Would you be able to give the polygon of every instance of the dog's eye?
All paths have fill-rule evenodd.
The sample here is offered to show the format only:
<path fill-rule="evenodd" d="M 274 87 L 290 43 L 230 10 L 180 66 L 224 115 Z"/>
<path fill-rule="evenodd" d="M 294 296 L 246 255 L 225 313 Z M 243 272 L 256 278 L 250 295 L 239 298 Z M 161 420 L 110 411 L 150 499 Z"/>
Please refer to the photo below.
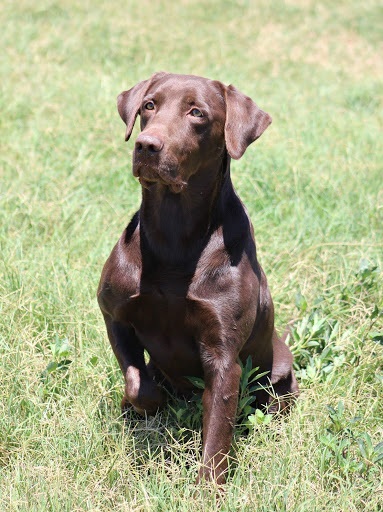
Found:
<path fill-rule="evenodd" d="M 155 107 L 154 103 L 152 101 L 148 101 L 144 106 L 145 109 L 149 110 L 153 110 Z"/>
<path fill-rule="evenodd" d="M 198 109 L 197 108 L 193 108 L 190 112 L 190 114 L 194 117 L 203 117 L 203 113 Z"/>

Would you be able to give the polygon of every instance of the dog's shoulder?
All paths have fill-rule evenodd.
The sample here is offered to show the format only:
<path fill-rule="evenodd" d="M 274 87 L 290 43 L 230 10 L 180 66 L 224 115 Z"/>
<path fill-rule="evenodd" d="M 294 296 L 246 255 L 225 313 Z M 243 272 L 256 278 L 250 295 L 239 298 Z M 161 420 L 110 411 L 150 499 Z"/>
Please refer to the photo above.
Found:
<path fill-rule="evenodd" d="M 140 249 L 139 216 L 138 211 L 133 217 L 131 221 L 118 240 L 105 264 L 103 269 L 97 294 L 100 305 L 107 309 L 108 304 L 113 304 L 120 299 L 124 299 L 136 294 L 139 287 L 140 278 L 142 269 L 142 263 Z"/>

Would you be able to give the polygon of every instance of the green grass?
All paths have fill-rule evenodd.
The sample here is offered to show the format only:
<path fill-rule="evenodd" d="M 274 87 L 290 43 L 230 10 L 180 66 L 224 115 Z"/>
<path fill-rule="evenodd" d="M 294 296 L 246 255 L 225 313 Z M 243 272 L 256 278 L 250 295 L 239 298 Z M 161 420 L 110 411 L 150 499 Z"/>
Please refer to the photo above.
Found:
<path fill-rule="evenodd" d="M 2 52 L 1 64 L 0 295 L 0 509 L 6 511 L 193 511 L 197 510 L 258 511 L 383 511 L 383 468 L 379 456 L 383 435 L 383 165 L 382 126 L 383 80 L 382 9 L 378 0 L 322 2 L 308 0 L 155 2 L 133 0 L 125 5 L 110 2 L 24 1 L 17 3 L 5 0 L 0 11 Z M 95 295 L 101 268 L 117 238 L 139 204 L 140 190 L 130 170 L 132 143 L 124 144 L 124 128 L 114 104 L 118 93 L 158 70 L 199 74 L 234 84 L 273 116 L 273 124 L 232 168 L 233 180 L 253 219 L 260 258 L 272 291 L 280 331 L 291 318 L 296 321 L 291 341 L 303 393 L 290 417 L 269 422 L 259 416 L 249 437 L 237 426 L 230 475 L 225 495 L 217 500 L 214 492 L 193 485 L 200 460 L 201 440 L 197 404 L 195 415 L 180 401 L 148 421 L 132 417 L 124 424 L 119 417 L 122 377 L 108 343 Z"/>

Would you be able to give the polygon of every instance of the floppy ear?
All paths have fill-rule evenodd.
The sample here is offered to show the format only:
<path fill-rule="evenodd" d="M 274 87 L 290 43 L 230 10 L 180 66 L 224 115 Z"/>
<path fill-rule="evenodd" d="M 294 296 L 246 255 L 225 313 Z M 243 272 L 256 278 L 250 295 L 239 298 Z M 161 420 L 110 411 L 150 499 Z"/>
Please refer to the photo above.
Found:
<path fill-rule="evenodd" d="M 251 99 L 240 92 L 234 86 L 230 85 L 225 88 L 226 106 L 225 139 L 227 151 L 232 158 L 237 159 L 241 158 L 248 146 L 258 138 L 259 138 L 272 121 L 271 116 L 259 108 Z"/>
<path fill-rule="evenodd" d="M 135 120 L 137 116 L 145 93 L 149 84 L 149 80 L 145 80 L 140 82 L 130 89 L 121 93 L 117 99 L 117 105 L 118 111 L 126 126 L 125 141 L 128 141 L 132 132 L 134 126 Z"/>

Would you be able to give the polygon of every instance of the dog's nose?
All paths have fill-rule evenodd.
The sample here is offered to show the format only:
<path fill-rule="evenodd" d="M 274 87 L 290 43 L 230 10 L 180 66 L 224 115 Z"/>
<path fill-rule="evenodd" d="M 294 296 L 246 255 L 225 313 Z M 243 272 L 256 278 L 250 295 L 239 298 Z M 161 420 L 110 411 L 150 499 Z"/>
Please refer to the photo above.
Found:
<path fill-rule="evenodd" d="M 138 137 L 135 144 L 135 148 L 138 152 L 143 153 L 145 152 L 149 154 L 156 153 L 160 152 L 163 147 L 163 143 L 160 139 L 155 136 L 149 134 L 145 134 L 141 133 Z"/>

